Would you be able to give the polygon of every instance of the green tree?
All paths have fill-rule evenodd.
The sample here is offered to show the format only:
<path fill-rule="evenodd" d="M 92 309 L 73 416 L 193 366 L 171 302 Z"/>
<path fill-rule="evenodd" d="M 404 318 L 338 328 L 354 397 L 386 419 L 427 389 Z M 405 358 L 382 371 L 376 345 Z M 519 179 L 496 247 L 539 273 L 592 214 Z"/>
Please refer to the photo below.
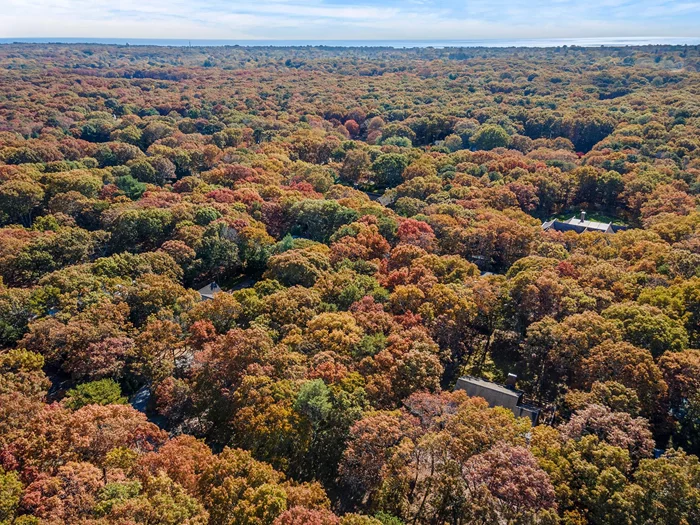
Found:
<path fill-rule="evenodd" d="M 22 491 L 22 484 L 17 473 L 12 471 L 6 473 L 0 466 L 0 525 L 11 525 L 14 521 L 19 504 Z"/>
<path fill-rule="evenodd" d="M 636 346 L 648 349 L 657 358 L 666 351 L 679 351 L 688 347 L 688 335 L 682 323 L 669 317 L 658 308 L 647 305 L 640 305 L 636 303 L 627 302 L 614 305 L 602 312 L 603 317 L 618 321 L 624 339 Z"/>
<path fill-rule="evenodd" d="M 118 383 L 111 379 L 102 379 L 100 380 L 81 384 L 74 388 L 67 391 L 64 402 L 67 407 L 73 410 L 76 410 L 86 405 L 91 404 L 107 405 L 112 404 L 127 404 L 127 398 L 122 396 L 121 389 Z"/>
<path fill-rule="evenodd" d="M 458 135 L 452 134 L 445 137 L 444 145 L 452 152 L 458 151 L 463 148 L 463 139 Z"/>
<path fill-rule="evenodd" d="M 373 180 L 376 185 L 381 188 L 391 188 L 399 185 L 402 181 L 402 175 L 409 163 L 409 159 L 405 155 L 396 153 L 387 153 L 379 156 L 372 164 L 371 168 L 374 175 Z"/>
<path fill-rule="evenodd" d="M 491 150 L 500 147 L 507 147 L 510 143 L 510 137 L 506 131 L 501 126 L 493 124 L 488 124 L 480 127 L 478 131 L 471 137 L 471 143 L 477 150 Z"/>
<path fill-rule="evenodd" d="M 33 181 L 19 180 L 11 180 L 0 184 L 0 217 L 3 222 L 17 221 L 27 226 L 31 225 L 32 215 L 35 209 L 40 205 L 44 198 L 44 192 L 41 185 Z"/>
<path fill-rule="evenodd" d="M 663 457 L 653 460 L 643 460 L 634 475 L 635 484 L 627 488 L 628 497 L 632 502 L 630 513 L 637 523 L 662 523 L 670 525 L 682 525 L 700 522 L 700 465 L 696 456 L 690 456 L 681 451 L 671 449 Z"/>
<path fill-rule="evenodd" d="M 126 175 L 116 178 L 116 186 L 126 194 L 131 200 L 138 200 L 145 191 L 147 185 L 139 181 L 131 175 Z"/>

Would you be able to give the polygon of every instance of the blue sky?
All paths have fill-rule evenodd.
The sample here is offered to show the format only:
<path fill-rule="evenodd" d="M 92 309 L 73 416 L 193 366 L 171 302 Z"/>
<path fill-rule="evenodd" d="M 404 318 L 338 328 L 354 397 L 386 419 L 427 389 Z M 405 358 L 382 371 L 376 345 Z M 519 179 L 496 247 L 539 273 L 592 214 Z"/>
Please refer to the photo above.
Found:
<path fill-rule="evenodd" d="M 252 2 L 208 0 L 0 0 L 0 38 L 29 37 L 142 38 L 304 40 L 316 39 L 345 40 L 355 39 L 432 40 L 539 38 L 623 37 L 655 36 L 660 37 L 700 37 L 700 0 L 553 0 L 447 0 L 257 0 Z"/>

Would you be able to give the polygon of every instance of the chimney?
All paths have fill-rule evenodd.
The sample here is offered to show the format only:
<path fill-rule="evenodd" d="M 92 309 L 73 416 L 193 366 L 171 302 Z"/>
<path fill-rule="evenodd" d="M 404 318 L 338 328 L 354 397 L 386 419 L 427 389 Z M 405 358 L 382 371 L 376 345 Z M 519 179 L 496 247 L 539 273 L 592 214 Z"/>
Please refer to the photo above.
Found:
<path fill-rule="evenodd" d="M 581 211 L 580 216 L 580 222 L 585 222 L 586 214 L 586 212 L 585 211 Z"/>
<path fill-rule="evenodd" d="M 511 390 L 515 390 L 516 387 L 517 375 L 513 374 L 514 373 L 509 373 L 507 378 L 505 382 L 505 386 Z"/>

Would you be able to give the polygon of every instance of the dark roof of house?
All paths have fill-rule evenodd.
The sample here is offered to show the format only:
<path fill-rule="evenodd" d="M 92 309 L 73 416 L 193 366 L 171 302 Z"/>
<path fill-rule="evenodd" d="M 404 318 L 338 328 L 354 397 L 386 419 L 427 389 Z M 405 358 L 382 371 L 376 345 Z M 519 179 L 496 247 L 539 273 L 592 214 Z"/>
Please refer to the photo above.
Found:
<path fill-rule="evenodd" d="M 470 376 L 459 377 L 454 389 L 465 390 L 470 397 L 483 397 L 491 407 L 498 406 L 511 409 L 517 417 L 527 417 L 531 420 L 533 424 L 536 424 L 540 412 L 539 408 L 528 405 L 522 403 L 523 392 L 515 389 L 478 378 Z"/>
<path fill-rule="evenodd" d="M 511 408 L 517 406 L 522 396 L 522 392 L 488 381 L 474 377 L 468 376 L 458 378 L 456 388 L 464 390 L 471 396 L 480 397 L 484 398 L 491 406 L 501 406 Z"/>
<path fill-rule="evenodd" d="M 613 225 L 612 222 L 608 223 L 604 223 L 595 221 L 585 220 L 585 213 L 583 218 L 574 216 L 566 221 L 553 220 L 543 223 L 542 228 L 544 231 L 553 230 L 562 232 L 571 231 L 578 233 L 582 233 L 588 231 L 594 231 L 606 233 L 615 233 L 621 230 L 626 230 L 628 226 L 620 225 Z"/>

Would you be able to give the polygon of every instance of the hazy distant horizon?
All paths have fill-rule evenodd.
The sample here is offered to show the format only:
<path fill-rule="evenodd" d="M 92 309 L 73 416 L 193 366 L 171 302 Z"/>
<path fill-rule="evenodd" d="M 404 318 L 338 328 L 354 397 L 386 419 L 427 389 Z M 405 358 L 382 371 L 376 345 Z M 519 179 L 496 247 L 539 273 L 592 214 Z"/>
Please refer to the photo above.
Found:
<path fill-rule="evenodd" d="M 71 37 L 60 38 L 52 37 L 0 38 L 0 44 L 84 44 L 185 47 L 190 45 L 194 47 L 215 47 L 230 46 L 259 47 L 288 47 L 311 46 L 344 47 L 382 47 L 401 48 L 492 47 L 496 48 L 513 47 L 527 47 L 538 48 L 570 46 L 587 47 L 606 47 L 664 45 L 700 45 L 700 37 L 641 37 L 562 38 L 510 39 L 472 39 L 456 40 L 420 39 L 408 40 L 376 39 L 333 40 L 315 39 L 209 39 L 107 38 Z"/>
<path fill-rule="evenodd" d="M 617 38 L 700 37 L 700 0 L 446 0 L 258 0 L 251 2 L 240 0 L 77 0 L 2 0 L 3 10 L 0 19 L 0 38 L 13 39 L 41 35 L 53 39 L 81 38 L 152 39 L 259 41 L 425 41 L 507 39 Z"/>

